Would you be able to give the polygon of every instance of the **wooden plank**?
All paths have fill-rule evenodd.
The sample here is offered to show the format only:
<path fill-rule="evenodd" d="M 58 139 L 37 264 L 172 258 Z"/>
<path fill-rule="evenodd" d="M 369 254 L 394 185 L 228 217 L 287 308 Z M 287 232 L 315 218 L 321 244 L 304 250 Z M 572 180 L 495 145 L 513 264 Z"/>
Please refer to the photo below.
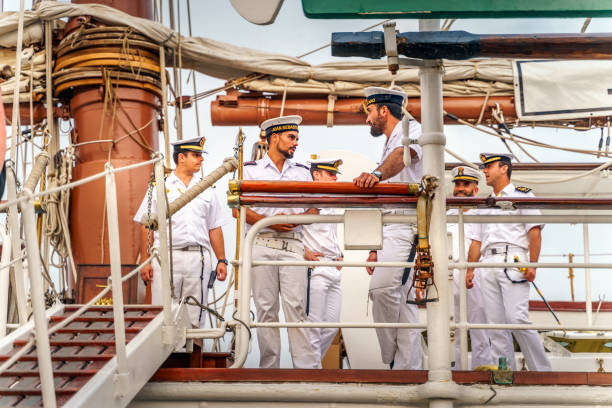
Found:
<path fill-rule="evenodd" d="M 87 355 L 65 355 L 67 356 L 58 355 L 60 356 L 54 355 L 51 356 L 52 361 L 64 361 L 68 362 L 73 361 L 106 361 L 112 359 L 114 356 L 114 354 L 110 354 L 104 353 L 105 354 Z M 34 353 L 33 355 L 29 355 L 23 356 L 18 360 L 22 361 L 37 361 L 37 357 Z M 4 361 L 8 360 L 12 356 L 8 355 L 0 355 L 0 361 Z"/>
<path fill-rule="evenodd" d="M 342 383 L 373 383 L 418 384 L 427 382 L 427 371 L 423 370 L 408 371 L 398 370 L 328 370 L 324 369 L 318 370 L 296 369 L 251 369 L 247 368 L 239 369 L 219 369 L 197 368 L 190 369 L 182 368 L 161 368 L 155 374 L 150 381 L 212 381 L 235 382 L 319 382 Z"/>
<path fill-rule="evenodd" d="M 0 373 L 0 376 L 4 377 L 8 377 L 12 376 L 17 377 L 39 377 L 39 370 L 9 370 L 4 372 Z M 58 371 L 53 371 L 56 373 L 66 377 L 88 376 L 92 376 L 96 374 L 98 370 L 62 370 Z"/>
<path fill-rule="evenodd" d="M 514 373 L 514 385 L 584 385 L 588 384 L 587 372 L 546 372 L 524 371 L 518 371 Z"/>

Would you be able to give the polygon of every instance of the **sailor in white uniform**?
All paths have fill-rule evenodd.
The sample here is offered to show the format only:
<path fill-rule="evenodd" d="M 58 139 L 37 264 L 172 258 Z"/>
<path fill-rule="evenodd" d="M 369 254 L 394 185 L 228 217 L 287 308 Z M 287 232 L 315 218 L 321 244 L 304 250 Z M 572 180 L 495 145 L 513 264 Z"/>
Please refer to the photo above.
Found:
<path fill-rule="evenodd" d="M 309 320 L 313 322 L 339 322 L 341 307 L 341 267 L 319 266 L 309 269 L 309 289 L 307 304 Z M 305 260 L 314 260 L 339 261 L 344 258 L 338 242 L 337 231 L 337 224 L 323 224 L 318 223 L 304 226 Z M 310 171 L 315 182 L 335 182 L 339 173 L 339 167 L 343 161 L 339 159 L 317 159 L 316 154 L 310 162 Z M 338 328 L 312 328 L 309 332 L 315 353 L 323 359 L 337 332 Z M 336 208 L 322 208 L 318 212 L 323 215 L 333 215 L 341 213 Z"/>
<path fill-rule="evenodd" d="M 259 322 L 279 322 L 279 294 L 287 323 L 307 321 L 305 309 L 307 278 L 307 268 L 303 266 L 258 266 L 252 268 L 253 297 Z M 302 119 L 296 115 L 265 120 L 260 127 L 266 134 L 269 150 L 262 159 L 244 163 L 244 180 L 312 181 L 308 166 L 291 161 L 298 144 L 298 126 Z M 252 251 L 253 260 L 282 260 L 304 261 L 302 226 L 295 224 L 277 224 L 264 229 L 258 233 Z M 290 354 L 295 368 L 320 368 L 320 359 L 313 350 L 307 328 L 288 328 Z M 279 368 L 281 351 L 280 332 L 278 328 L 258 328 L 257 333 L 261 368 Z M 284 214 L 318 213 L 318 209 L 250 207 L 246 212 L 247 229 L 260 220 L 270 216 Z"/>
<path fill-rule="evenodd" d="M 486 223 L 488 224 L 472 224 L 468 236 L 472 240 L 468 256 L 468 261 L 495 262 L 537 262 L 540 254 L 542 224 L 527 224 L 523 223 L 507 224 Z M 536 268 L 528 268 L 523 272 L 516 268 L 491 268 L 481 267 L 476 271 L 480 275 L 480 281 L 487 323 L 510 324 L 529 324 L 529 298 L 530 284 L 536 277 Z M 517 187 L 510 182 L 513 155 L 484 153 L 480 157 L 487 184 L 493 188 L 492 197 L 535 197 L 529 188 Z M 517 341 L 530 371 L 551 371 L 551 366 L 536 330 L 517 330 L 512 332 Z M 494 358 L 505 357 L 512 370 L 517 370 L 511 332 L 506 330 L 488 330 Z M 536 209 L 503 210 L 498 208 L 479 210 L 479 214 L 506 215 L 539 215 L 540 211 Z M 473 287 L 474 273 L 473 267 L 467 270 L 466 283 L 468 288 Z"/>
<path fill-rule="evenodd" d="M 453 185 L 453 197 L 475 197 L 478 191 L 478 185 L 481 175 L 479 171 L 467 166 L 459 166 L 452 169 L 451 174 Z M 469 334 L 471 342 L 471 368 L 474 369 L 479 366 L 496 364 L 491 353 L 490 340 L 486 329 L 470 329 Z M 467 314 L 467 322 L 472 323 L 486 323 L 485 315 L 480 286 L 480 274 L 475 274 L 472 288 L 466 292 Z M 446 228 L 452 236 L 453 262 L 459 262 L 459 224 L 449 223 Z M 454 299 L 455 321 L 459 322 L 459 297 L 459 286 L 465 284 L 460 278 L 460 270 L 455 268 L 453 272 L 454 288 Z M 455 367 L 459 368 L 460 356 L 460 340 L 458 330 L 455 336 L 456 351 L 455 356 Z M 466 253 L 464 258 L 467 259 L 467 254 L 471 241 L 464 236 Z M 459 210 L 454 208 L 447 211 L 447 215 L 457 215 Z M 464 210 L 464 214 L 468 215 L 477 214 L 476 209 Z M 470 229 L 470 224 L 464 224 L 464 230 Z"/>
<path fill-rule="evenodd" d="M 365 88 L 367 116 L 366 122 L 370 127 L 370 134 L 375 137 L 385 135 L 386 140 L 379 166 L 369 174 L 365 172 L 353 180 L 358 187 L 372 187 L 380 182 L 420 182 L 422 177 L 422 147 L 415 143 L 410 144 L 411 165 L 405 168 L 403 160 L 403 147 L 401 143 L 403 132 L 401 120 L 403 116 L 401 107 L 406 96 L 404 92 L 375 87 Z M 375 322 L 406 323 L 418 323 L 418 310 L 416 305 L 406 303 L 413 273 L 405 273 L 404 268 L 365 268 L 371 276 L 369 295 L 372 301 L 373 318 Z M 393 369 L 420 369 L 422 365 L 421 330 L 408 329 L 382 328 L 376 330 L 381 350 L 382 361 Z M 367 261 L 372 262 L 407 261 L 414 241 L 415 226 L 407 224 L 385 224 L 383 228 L 383 247 L 381 251 L 370 251 Z M 421 134 L 421 125 L 412 119 L 409 124 L 409 137 L 415 141 Z M 415 215 L 415 210 L 392 210 L 393 214 Z M 410 300 L 414 300 L 414 291 L 410 291 Z"/>
<path fill-rule="evenodd" d="M 180 299 L 192 296 L 205 306 L 208 298 L 208 287 L 211 271 L 211 250 L 215 254 L 217 261 L 215 271 L 219 280 L 225 280 L 227 273 L 227 261 L 225 257 L 224 240 L 222 229 L 224 222 L 220 204 L 213 189 L 208 188 L 172 216 L 172 253 L 173 279 L 176 297 Z M 200 181 L 199 171 L 203 160 L 202 154 L 205 138 L 199 137 L 188 140 L 183 140 L 173 143 L 173 158 L 176 168 L 165 180 L 168 202 L 172 202 Z M 158 305 L 162 303 L 161 267 L 156 259 L 141 270 L 141 278 L 147 283 L 152 281 L 152 304 Z M 155 188 L 153 186 L 145 196 L 133 220 L 140 223 L 156 210 L 157 202 Z M 205 326 L 205 313 L 199 306 L 188 305 L 187 310 L 193 327 L 199 328 Z M 143 225 L 141 237 L 141 259 L 149 258 L 147 254 L 149 234 Z M 154 235 L 153 247 L 159 248 L 159 238 L 157 230 Z"/>

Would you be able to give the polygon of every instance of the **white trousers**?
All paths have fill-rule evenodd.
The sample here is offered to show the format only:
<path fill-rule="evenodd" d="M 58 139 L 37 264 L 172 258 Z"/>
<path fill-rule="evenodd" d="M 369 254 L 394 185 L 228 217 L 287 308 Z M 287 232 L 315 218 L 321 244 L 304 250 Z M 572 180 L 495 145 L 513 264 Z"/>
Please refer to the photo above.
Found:
<path fill-rule="evenodd" d="M 203 250 L 203 257 L 199 251 L 185 251 L 173 250 L 172 254 L 173 268 L 173 278 L 176 298 L 184 298 L 188 296 L 192 296 L 198 300 L 202 304 L 206 305 L 208 301 L 208 283 L 211 271 L 211 264 L 210 255 L 207 250 Z M 152 305 L 162 305 L 162 292 L 161 267 L 156 259 L 153 259 Z M 187 305 L 187 310 L 191 323 L 194 328 L 203 328 L 206 323 L 206 312 L 198 306 Z"/>
<path fill-rule="evenodd" d="M 370 282 L 369 296 L 372 301 L 373 322 L 404 323 L 415 323 L 419 321 L 418 309 L 416 305 L 405 303 L 412 280 L 412 271 L 405 285 L 401 284 L 404 268 L 376 267 Z M 400 370 L 413 370 L 422 369 L 421 331 L 417 329 L 377 328 L 376 331 L 381 350 L 382 363 L 389 364 L 393 363 L 393 369 Z M 407 261 L 411 249 L 414 232 L 413 227 L 406 225 L 384 226 L 383 233 L 383 249 L 378 252 L 378 262 Z M 414 290 L 410 290 L 410 300 L 414 300 Z"/>
<path fill-rule="evenodd" d="M 507 268 L 507 277 L 503 268 L 481 268 L 476 271 L 481 274 L 480 279 L 487 323 L 512 324 L 529 324 L 529 294 L 530 282 L 514 283 L 509 280 L 519 281 L 524 279 L 524 275 L 516 268 Z M 536 371 L 551 371 L 551 366 L 536 330 L 517 330 L 511 332 L 507 330 L 488 330 L 492 347 L 492 353 L 494 358 L 505 356 L 511 369 L 516 371 L 516 365 L 512 335 L 513 334 L 516 339 L 525 358 L 529 370 Z M 516 255 L 522 261 L 526 261 L 527 257 L 525 251 L 510 248 L 506 259 L 511 263 Z M 481 262 L 504 262 L 505 254 L 486 255 Z"/>
<path fill-rule="evenodd" d="M 313 322 L 339 322 L 341 310 L 341 272 L 335 267 L 329 267 L 322 266 L 313 269 L 310 282 L 310 298 L 308 319 Z M 330 346 L 338 330 L 337 328 L 315 328 L 309 329 L 309 333 L 313 349 L 316 355 L 322 360 Z"/>
<path fill-rule="evenodd" d="M 481 365 L 492 365 L 497 364 L 491 353 L 491 346 L 488 331 L 484 329 L 470 329 L 469 333 L 471 344 L 471 368 L 472 370 Z M 474 285 L 471 289 L 468 289 L 466 294 L 467 314 L 467 321 L 470 323 L 486 323 L 486 317 L 482 298 L 480 280 L 480 274 L 477 272 L 473 281 Z M 460 282 L 460 271 L 455 269 L 453 273 L 454 287 L 454 299 L 455 321 L 459 322 L 460 311 L 459 306 L 460 297 L 459 292 L 460 285 L 465 286 L 465 281 Z M 459 330 L 456 330 L 455 341 L 455 367 L 457 370 L 460 366 L 460 339 Z"/>
<path fill-rule="evenodd" d="M 305 311 L 305 304 L 307 280 L 307 268 L 303 266 L 269 266 L 265 265 L 252 268 L 252 292 L 257 314 L 257 322 L 279 322 L 279 293 L 284 313 L 287 322 L 302 322 L 308 320 Z M 307 329 L 303 328 L 288 328 L 289 347 L 294 368 L 320 368 L 320 360 L 313 350 Z M 260 353 L 260 368 L 279 368 L 281 349 L 280 332 L 278 328 L 257 328 L 257 334 Z M 293 252 L 261 246 L 256 244 L 253 248 L 253 260 L 303 261 L 303 252 L 299 254 Z"/>

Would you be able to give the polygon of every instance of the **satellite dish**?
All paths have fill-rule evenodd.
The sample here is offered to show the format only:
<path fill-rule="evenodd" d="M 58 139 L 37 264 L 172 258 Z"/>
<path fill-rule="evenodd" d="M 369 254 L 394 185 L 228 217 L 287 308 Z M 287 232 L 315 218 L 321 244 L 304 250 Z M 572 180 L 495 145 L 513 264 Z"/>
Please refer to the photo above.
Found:
<path fill-rule="evenodd" d="M 260 25 L 265 25 L 272 24 L 275 20 L 284 0 L 259 0 L 255 1 L 251 0 L 230 0 L 230 2 L 233 7 L 243 18 L 252 23 Z"/>

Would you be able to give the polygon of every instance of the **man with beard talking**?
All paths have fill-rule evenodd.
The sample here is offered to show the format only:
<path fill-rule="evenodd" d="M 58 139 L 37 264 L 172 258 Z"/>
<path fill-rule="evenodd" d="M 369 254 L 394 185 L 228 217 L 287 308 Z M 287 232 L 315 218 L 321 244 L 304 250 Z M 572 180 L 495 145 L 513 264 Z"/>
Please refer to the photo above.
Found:
<path fill-rule="evenodd" d="M 407 167 L 403 163 L 402 128 L 402 105 L 407 95 L 403 92 L 376 87 L 365 88 L 365 105 L 367 112 L 366 122 L 370 127 L 371 136 L 378 137 L 384 135 L 386 139 L 381 160 L 378 167 L 370 173 L 364 172 L 353 181 L 357 187 L 370 188 L 381 182 L 390 182 L 419 183 L 422 177 L 422 147 L 415 143 L 410 144 L 411 165 Z M 416 305 L 406 303 L 407 298 L 414 299 L 414 290 L 408 296 L 413 274 L 407 275 L 402 267 L 366 268 L 367 272 L 372 276 L 369 289 L 374 323 L 418 323 L 418 310 Z M 422 365 L 421 338 L 420 330 L 410 329 L 380 328 L 376 330 L 381 350 L 382 361 L 393 369 L 420 369 Z M 414 244 L 415 224 L 384 224 L 383 229 L 383 247 L 381 251 L 370 251 L 367 262 L 395 262 L 408 260 L 411 248 Z M 409 136 L 413 141 L 421 135 L 421 125 L 412 119 L 409 124 Z M 415 215 L 415 210 L 398 210 L 390 210 L 390 214 Z"/>
<path fill-rule="evenodd" d="M 278 322 L 279 304 L 279 294 L 282 301 L 283 310 L 287 322 L 300 322 L 308 320 L 305 310 L 307 279 L 307 268 L 303 266 L 277 266 L 264 265 L 252 267 L 252 291 L 258 322 Z M 261 129 L 266 135 L 269 150 L 262 159 L 244 163 L 244 180 L 312 181 L 310 172 L 307 166 L 291 161 L 298 145 L 299 136 L 298 127 L 302 120 L 301 116 L 293 115 L 266 120 L 261 125 Z M 302 240 L 302 226 L 297 224 L 276 224 L 262 230 L 257 234 L 252 251 L 253 260 L 266 260 L 304 261 L 304 246 Z M 289 346 L 294 368 L 320 368 L 320 359 L 313 350 L 307 329 L 301 328 L 288 328 Z M 257 328 L 261 368 L 279 368 L 281 345 L 279 328 Z M 276 215 L 300 214 L 304 213 L 317 214 L 318 209 L 250 207 L 246 211 L 247 229 L 261 219 Z M 238 214 L 234 209 L 233 213 L 236 218 Z"/>

